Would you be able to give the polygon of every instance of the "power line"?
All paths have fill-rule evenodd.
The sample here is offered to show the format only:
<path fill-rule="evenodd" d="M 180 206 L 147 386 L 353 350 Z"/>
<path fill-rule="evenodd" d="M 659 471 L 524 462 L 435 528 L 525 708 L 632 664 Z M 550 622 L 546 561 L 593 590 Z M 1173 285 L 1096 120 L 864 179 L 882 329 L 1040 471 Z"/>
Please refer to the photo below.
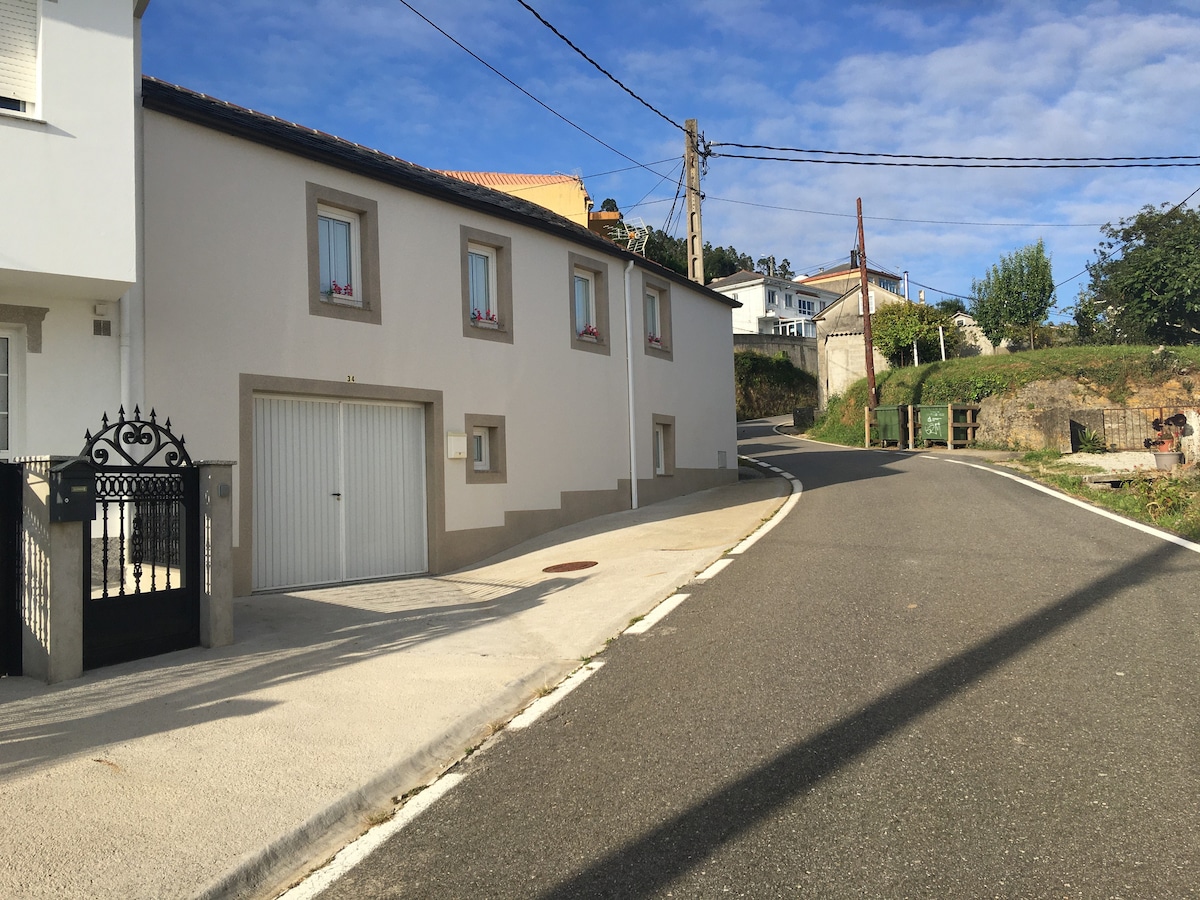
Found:
<path fill-rule="evenodd" d="M 648 102 L 624 84 L 581 49 L 543 17 L 540 13 L 524 0 L 516 0 L 546 27 L 578 54 L 611 81 L 648 109 L 682 132 L 685 128 Z"/>
<path fill-rule="evenodd" d="M 855 159 L 811 159 L 735 153 L 721 153 L 710 150 L 707 154 L 710 158 L 727 158 L 825 165 L 936 168 L 972 169 L 1114 169 L 1200 167 L 1200 162 L 1141 162 L 1119 163 L 1009 163 L 989 162 L 985 163 L 945 162 L 903 162 Z"/>
<path fill-rule="evenodd" d="M 1043 228 L 1060 227 L 1064 228 L 1077 227 L 1099 228 L 1105 223 L 1022 223 L 922 220 L 891 217 L 864 216 L 864 220 L 920 224 L 992 227 L 1034 227 Z M 856 218 L 855 214 L 829 212 L 758 203 L 706 195 L 704 199 L 760 208 L 842 218 Z"/>
<path fill-rule="evenodd" d="M 1199 187 L 1182 200 L 1169 209 L 1165 215 L 1168 215 L 1180 208 L 1190 200 L 1194 196 L 1200 192 Z M 1085 269 L 1065 280 L 1055 285 L 1055 289 L 1072 281 L 1088 272 L 1088 266 Z M 1117 248 L 1117 252 L 1122 252 L 1127 245 L 1128 241 Z"/>
<path fill-rule="evenodd" d="M 744 149 L 752 149 L 834 156 L 845 156 L 902 159 L 1007 162 L 1126 162 L 1164 160 L 1200 160 L 1200 156 L 1187 155 L 1110 157 L 1026 157 L 931 155 L 809 149 L 777 146 L 726 142 L 710 142 L 709 147 L 729 146 Z"/>
<path fill-rule="evenodd" d="M 471 50 L 440 27 L 405 0 L 397 0 L 403 5 L 437 31 L 477 61 L 546 110 L 565 123 L 607 149 L 641 168 L 661 177 L 661 173 L 655 171 L 644 164 L 622 152 L 588 131 L 548 105 Z"/>

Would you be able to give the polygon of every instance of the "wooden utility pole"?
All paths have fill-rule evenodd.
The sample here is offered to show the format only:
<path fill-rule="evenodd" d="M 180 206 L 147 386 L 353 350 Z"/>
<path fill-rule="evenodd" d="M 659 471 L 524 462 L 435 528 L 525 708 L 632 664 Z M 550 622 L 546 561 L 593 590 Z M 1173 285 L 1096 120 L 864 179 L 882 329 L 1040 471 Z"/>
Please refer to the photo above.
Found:
<path fill-rule="evenodd" d="M 685 154 L 684 158 L 686 187 L 688 271 L 688 277 L 696 283 L 704 285 L 703 245 L 701 215 L 700 173 L 698 125 L 696 119 L 686 119 L 685 124 Z"/>
<path fill-rule="evenodd" d="M 865 237 L 862 214 L 862 200 L 858 197 L 857 204 L 858 236 L 858 257 L 860 276 L 861 304 L 863 315 L 866 373 L 868 382 L 868 408 L 873 410 L 877 405 L 877 395 L 873 356 L 874 352 L 872 336 L 871 319 L 865 246 Z"/>

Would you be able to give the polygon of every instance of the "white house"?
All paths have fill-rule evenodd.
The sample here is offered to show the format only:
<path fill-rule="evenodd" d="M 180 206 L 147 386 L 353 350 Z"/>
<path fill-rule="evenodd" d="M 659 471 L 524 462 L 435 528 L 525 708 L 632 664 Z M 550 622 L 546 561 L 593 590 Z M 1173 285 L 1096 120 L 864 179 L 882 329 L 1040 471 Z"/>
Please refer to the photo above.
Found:
<path fill-rule="evenodd" d="M 837 299 L 839 294 L 818 288 L 801 285 L 788 279 L 743 270 L 726 277 L 712 281 L 708 286 L 713 290 L 741 304 L 740 309 L 735 309 L 732 320 L 734 334 L 775 334 L 805 337 L 816 337 L 813 317 Z"/>
<path fill-rule="evenodd" d="M 123 397 L 129 401 L 128 378 L 132 368 L 126 310 L 137 281 L 137 107 L 140 18 L 148 0 L 89 0 L 85 2 L 40 2 L 36 0 L 0 0 L 0 155 L 6 175 L 0 215 L 0 460 L 33 453 L 72 455 L 81 449 L 85 429 L 94 428 L 105 408 L 114 414 Z"/>

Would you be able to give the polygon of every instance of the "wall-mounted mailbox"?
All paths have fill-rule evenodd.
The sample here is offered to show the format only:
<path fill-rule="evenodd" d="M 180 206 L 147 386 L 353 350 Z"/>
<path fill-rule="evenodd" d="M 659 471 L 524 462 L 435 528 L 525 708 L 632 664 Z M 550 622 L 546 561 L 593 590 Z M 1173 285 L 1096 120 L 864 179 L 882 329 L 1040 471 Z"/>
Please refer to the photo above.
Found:
<path fill-rule="evenodd" d="M 92 521 L 96 514 L 96 473 L 93 464 L 84 459 L 72 459 L 54 466 L 50 469 L 50 501 L 49 518 L 51 522 L 81 522 Z"/>
<path fill-rule="evenodd" d="M 467 455 L 467 434 L 458 432 L 446 432 L 446 450 L 448 459 L 466 459 Z"/>

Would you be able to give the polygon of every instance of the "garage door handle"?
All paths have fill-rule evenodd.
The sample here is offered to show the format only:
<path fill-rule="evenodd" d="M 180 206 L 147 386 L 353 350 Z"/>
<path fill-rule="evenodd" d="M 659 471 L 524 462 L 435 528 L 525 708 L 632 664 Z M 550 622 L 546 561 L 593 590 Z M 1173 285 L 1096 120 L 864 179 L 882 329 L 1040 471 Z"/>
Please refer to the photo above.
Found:
<path fill-rule="evenodd" d="M 342 495 L 340 492 L 335 492 L 330 495 L 340 499 Z"/>

